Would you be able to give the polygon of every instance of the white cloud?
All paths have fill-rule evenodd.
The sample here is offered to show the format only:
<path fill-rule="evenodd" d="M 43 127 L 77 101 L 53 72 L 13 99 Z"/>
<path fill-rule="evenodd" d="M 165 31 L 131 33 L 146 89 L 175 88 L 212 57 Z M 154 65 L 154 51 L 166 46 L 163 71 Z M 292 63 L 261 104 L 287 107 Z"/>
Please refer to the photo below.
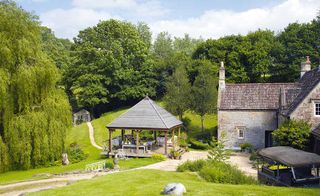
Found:
<path fill-rule="evenodd" d="M 128 12 L 131 12 L 138 16 L 162 16 L 169 12 L 169 10 L 163 7 L 160 1 L 158 0 L 149 0 L 145 1 L 131 0 L 73 0 L 72 5 L 76 7 L 84 8 L 88 9 L 88 8 L 97 10 L 106 9 L 120 9 L 124 10 Z"/>
<path fill-rule="evenodd" d="M 207 38 L 218 38 L 225 35 L 238 34 L 245 34 L 250 31 L 254 31 L 259 28 L 263 29 L 267 28 L 276 31 L 281 30 L 290 23 L 295 22 L 307 22 L 315 18 L 320 7 L 320 0 L 287 0 L 279 4 L 272 7 L 250 9 L 245 11 L 239 12 L 228 10 L 207 10 L 201 15 L 197 17 L 175 20 L 157 20 L 160 16 L 164 15 L 170 11 L 163 7 L 160 1 L 156 0 L 149 1 L 133 0 L 73 0 L 73 8 L 69 9 L 55 9 L 40 15 L 43 24 L 53 29 L 58 37 L 69 38 L 75 37 L 80 30 L 97 24 L 101 20 L 106 20 L 112 18 L 119 19 L 123 18 L 132 22 L 141 21 L 155 21 L 149 24 L 154 36 L 163 31 L 168 31 L 172 36 L 180 37 L 187 33 L 191 36 L 196 38 L 200 37 Z M 113 15 L 118 13 L 119 16 Z"/>
<path fill-rule="evenodd" d="M 267 28 L 276 31 L 278 31 L 282 29 L 290 23 L 298 21 L 299 22 L 307 22 L 315 18 L 317 11 L 320 7 L 320 0 L 288 0 L 270 8 L 264 8 L 252 9 L 241 12 L 237 12 L 226 10 L 210 10 L 198 17 L 194 18 L 189 18 L 185 20 L 168 20 L 158 21 L 150 24 L 151 29 L 155 35 L 162 31 L 167 31 L 174 36 L 180 37 L 187 33 L 193 37 L 214 38 L 218 38 L 225 35 L 238 34 L 245 34 L 251 31 L 257 30 L 258 28 L 265 29 Z"/>
<path fill-rule="evenodd" d="M 69 38 L 75 37 L 78 34 L 79 30 L 92 26 L 96 24 L 101 20 L 106 20 L 111 18 L 110 14 L 106 12 L 100 11 L 96 11 L 91 9 L 74 8 L 66 10 L 60 9 L 55 9 L 45 13 L 40 16 L 41 20 L 43 21 L 43 25 L 47 26 L 54 30 L 56 37 Z M 112 17 L 115 18 L 120 18 L 118 17 Z"/>

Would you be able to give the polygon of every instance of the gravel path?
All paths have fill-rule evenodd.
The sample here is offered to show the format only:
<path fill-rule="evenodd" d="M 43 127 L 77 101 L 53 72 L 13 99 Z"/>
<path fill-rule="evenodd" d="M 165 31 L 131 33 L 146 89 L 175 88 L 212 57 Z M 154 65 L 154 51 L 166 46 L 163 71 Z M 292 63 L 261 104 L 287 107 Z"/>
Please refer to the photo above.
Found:
<path fill-rule="evenodd" d="M 91 122 L 87 122 L 87 125 L 89 129 L 89 136 L 91 144 L 96 148 L 101 150 L 104 149 L 100 146 L 96 144 L 94 137 L 94 129 Z"/>

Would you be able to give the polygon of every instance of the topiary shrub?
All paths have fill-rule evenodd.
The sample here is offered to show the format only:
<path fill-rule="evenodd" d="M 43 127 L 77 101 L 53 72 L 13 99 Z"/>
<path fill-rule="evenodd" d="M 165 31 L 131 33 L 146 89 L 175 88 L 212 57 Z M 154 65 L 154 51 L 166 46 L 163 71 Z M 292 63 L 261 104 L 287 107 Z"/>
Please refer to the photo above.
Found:
<path fill-rule="evenodd" d="M 179 172 L 183 172 L 187 171 L 196 172 L 200 171 L 207 163 L 207 161 L 202 159 L 198 159 L 200 160 L 192 161 L 189 160 L 178 166 L 176 171 Z"/>
<path fill-rule="evenodd" d="M 163 154 L 152 154 L 151 158 L 155 160 L 163 161 L 167 159 L 166 158 Z"/>

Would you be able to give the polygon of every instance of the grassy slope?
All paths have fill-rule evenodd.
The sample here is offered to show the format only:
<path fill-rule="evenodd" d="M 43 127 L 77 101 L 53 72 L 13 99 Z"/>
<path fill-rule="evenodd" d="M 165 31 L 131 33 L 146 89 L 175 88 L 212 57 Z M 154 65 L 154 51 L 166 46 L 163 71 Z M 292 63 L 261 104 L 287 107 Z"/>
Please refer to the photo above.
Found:
<path fill-rule="evenodd" d="M 153 170 L 136 170 L 121 173 L 117 173 L 101 177 L 88 181 L 81 181 L 66 187 L 35 193 L 34 195 L 84 195 L 88 194 L 93 195 L 160 195 L 163 188 L 168 182 L 182 182 L 186 187 L 187 191 L 187 195 L 264 195 L 268 196 L 271 195 L 275 196 L 294 195 L 306 195 L 310 196 L 315 195 L 319 195 L 319 189 L 306 189 L 277 187 L 250 185 L 238 185 L 216 184 L 205 182 L 199 179 L 195 174 L 191 173 L 168 172 Z"/>
<path fill-rule="evenodd" d="M 127 109 L 120 109 L 106 113 L 99 118 L 92 121 L 93 126 L 95 135 L 94 135 L 96 143 L 101 146 L 103 146 L 103 142 L 108 140 L 109 139 L 109 135 L 107 129 L 106 130 L 106 125 L 110 123 L 119 116 L 123 113 L 127 111 Z M 120 134 L 120 130 L 117 130 L 116 133 L 113 133 L 113 136 L 118 135 Z"/>

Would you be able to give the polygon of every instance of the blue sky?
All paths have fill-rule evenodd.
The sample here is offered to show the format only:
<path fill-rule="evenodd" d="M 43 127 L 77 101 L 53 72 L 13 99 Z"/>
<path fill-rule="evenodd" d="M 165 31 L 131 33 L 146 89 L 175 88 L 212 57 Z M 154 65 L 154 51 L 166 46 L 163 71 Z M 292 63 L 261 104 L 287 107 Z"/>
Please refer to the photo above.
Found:
<path fill-rule="evenodd" d="M 218 38 L 225 35 L 236 34 L 245 34 L 259 28 L 264 29 L 268 28 L 277 32 L 281 30 L 288 24 L 294 22 L 307 22 L 315 18 L 320 7 L 320 0 L 206 0 L 152 0 L 148 1 L 144 0 L 58 0 L 17 0 L 18 4 L 28 11 L 34 11 L 36 15 L 39 15 L 43 25 L 47 26 L 54 30 L 55 34 L 59 37 L 72 39 L 82 29 L 96 24 L 101 20 L 106 20 L 112 18 L 129 21 L 135 23 L 142 21 L 147 22 L 153 32 L 153 36 L 162 31 L 167 31 L 173 36 L 182 37 L 186 32 L 193 37 L 214 38 Z"/>

